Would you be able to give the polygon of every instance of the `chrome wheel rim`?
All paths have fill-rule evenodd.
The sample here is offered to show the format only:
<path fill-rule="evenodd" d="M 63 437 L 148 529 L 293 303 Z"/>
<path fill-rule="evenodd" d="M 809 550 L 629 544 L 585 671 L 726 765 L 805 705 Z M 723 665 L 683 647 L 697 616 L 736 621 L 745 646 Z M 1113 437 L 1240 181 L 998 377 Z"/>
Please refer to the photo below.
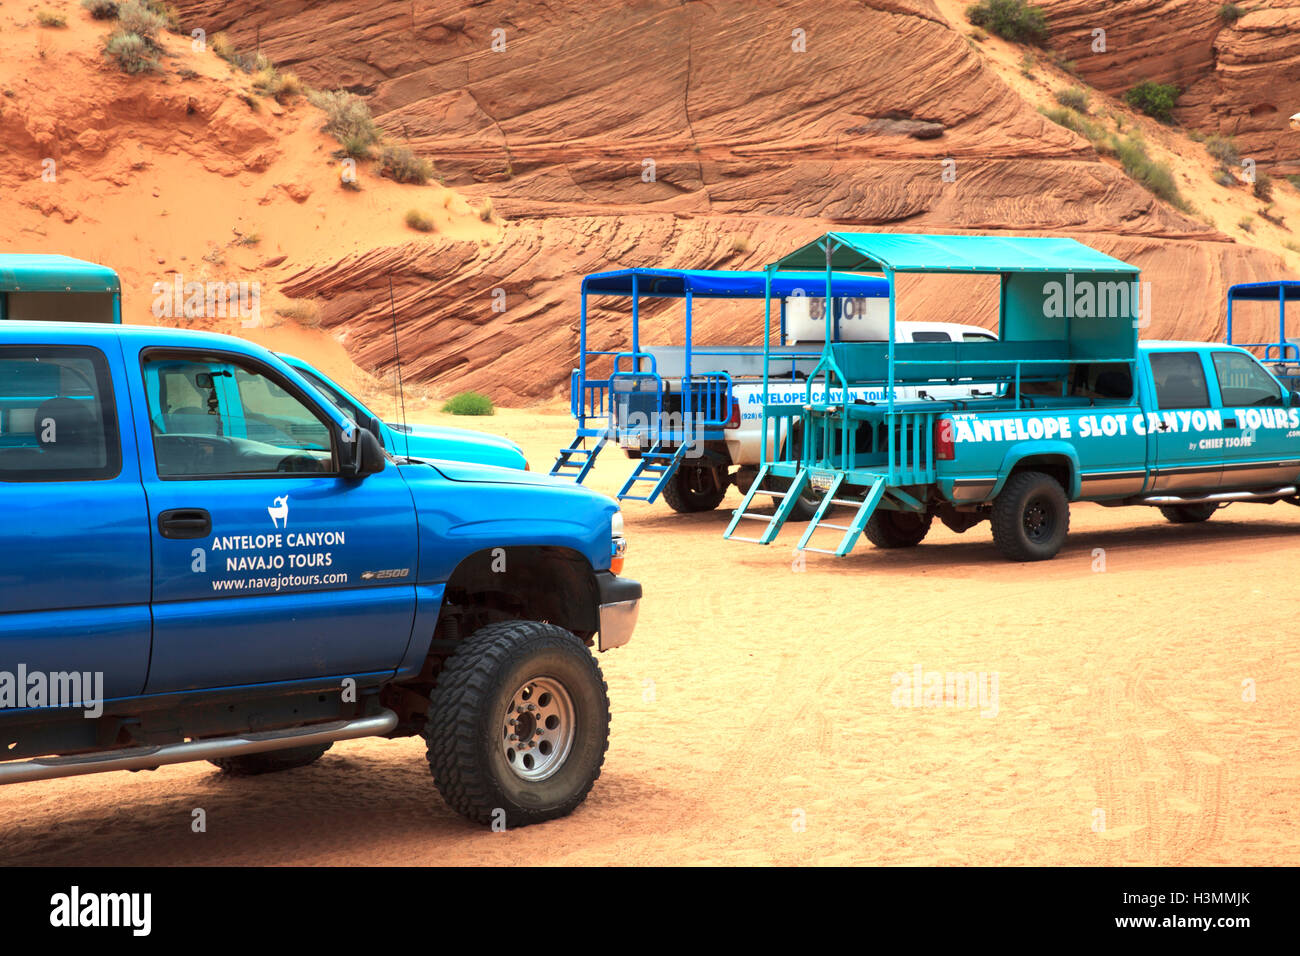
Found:
<path fill-rule="evenodd" d="M 559 681 L 548 677 L 535 677 L 524 683 L 512 694 L 503 718 L 502 746 L 506 762 L 514 774 L 525 781 L 536 782 L 550 777 L 563 766 L 571 750 L 576 734 L 575 710 L 571 696 Z"/>

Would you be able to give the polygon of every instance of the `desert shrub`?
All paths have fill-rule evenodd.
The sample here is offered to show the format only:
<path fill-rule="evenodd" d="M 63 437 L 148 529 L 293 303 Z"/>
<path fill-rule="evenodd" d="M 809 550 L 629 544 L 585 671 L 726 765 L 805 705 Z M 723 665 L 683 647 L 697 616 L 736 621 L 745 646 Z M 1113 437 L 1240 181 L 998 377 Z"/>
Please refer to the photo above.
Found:
<path fill-rule="evenodd" d="M 1232 25 L 1246 13 L 1245 9 L 1236 4 L 1229 3 L 1221 6 L 1219 10 L 1219 16 L 1221 21 L 1227 25 Z"/>
<path fill-rule="evenodd" d="M 1215 169 L 1212 175 L 1213 180 L 1219 185 L 1224 187 L 1231 188 L 1237 186 L 1237 181 L 1233 175 L 1225 168 L 1220 167 Z"/>
<path fill-rule="evenodd" d="M 355 94 L 340 90 L 336 91 L 314 91 L 308 94 L 309 102 L 326 113 L 326 122 L 323 128 L 341 143 L 348 155 L 359 158 L 368 157 L 370 148 L 379 142 L 379 132 L 366 101 Z"/>
<path fill-rule="evenodd" d="M 1271 201 L 1273 196 L 1273 181 L 1271 177 L 1263 173 L 1258 172 L 1252 190 L 1255 197 L 1265 201 Z"/>
<path fill-rule="evenodd" d="M 1234 142 L 1231 138 L 1214 135 L 1205 140 L 1205 148 L 1212 157 L 1225 165 L 1234 167 L 1240 165 L 1240 158 Z"/>
<path fill-rule="evenodd" d="M 380 173 L 402 183 L 425 184 L 433 174 L 432 164 L 427 160 L 416 155 L 406 146 L 385 146 L 380 152 Z"/>
<path fill-rule="evenodd" d="M 736 254 L 746 254 L 750 252 L 752 247 L 748 236 L 738 235 L 733 238 L 731 245 L 731 251 Z"/>
<path fill-rule="evenodd" d="M 1300 190 L 1300 174 L 1287 175 L 1287 180 L 1292 186 L 1298 190 Z"/>
<path fill-rule="evenodd" d="M 408 227 L 421 232 L 432 232 L 435 227 L 433 219 L 425 213 L 414 208 L 407 211 L 404 218 L 405 223 Z"/>
<path fill-rule="evenodd" d="M 175 7 L 160 0 L 144 0 L 145 5 L 153 12 L 161 17 L 165 23 L 168 30 L 175 33 L 184 33 L 180 20 L 179 14 Z"/>
<path fill-rule="evenodd" d="M 1027 78 L 1033 79 L 1034 75 L 1034 70 L 1037 65 L 1037 59 L 1033 53 L 1027 52 L 1022 56 L 1019 67 L 1021 74 Z"/>
<path fill-rule="evenodd" d="M 1286 250 L 1296 253 L 1300 253 L 1300 244 L 1290 240 L 1283 240 L 1282 245 Z"/>
<path fill-rule="evenodd" d="M 121 29 L 125 32 L 139 36 L 150 46 L 158 48 L 158 35 L 167 25 L 164 17 L 150 9 L 138 0 L 128 0 L 118 6 L 118 19 Z"/>
<path fill-rule="evenodd" d="M 1253 232 L 1254 226 L 1253 216 L 1246 215 L 1240 218 L 1237 224 L 1239 228 L 1248 233 Z"/>
<path fill-rule="evenodd" d="M 1045 15 L 1041 8 L 1030 5 L 1023 0 L 981 0 L 967 8 L 967 18 L 973 25 L 984 28 L 1005 39 L 1017 42 L 1026 42 L 1041 44 L 1047 39 L 1048 33 Z"/>
<path fill-rule="evenodd" d="M 46 10 L 39 10 L 36 15 L 37 21 L 41 27 L 48 28 L 62 28 L 66 27 L 66 18 L 61 14 Z"/>
<path fill-rule="evenodd" d="M 284 303 L 273 310 L 275 315 L 296 320 L 313 328 L 318 327 L 321 323 L 320 308 L 314 300 L 306 298 L 298 298 L 296 299 L 287 299 Z"/>
<path fill-rule="evenodd" d="M 1172 111 L 1180 92 L 1176 86 L 1144 81 L 1131 88 L 1124 96 L 1129 105 L 1162 122 L 1172 121 Z"/>
<path fill-rule="evenodd" d="M 1060 105 L 1084 114 L 1089 112 L 1089 98 L 1087 93 L 1079 87 L 1068 87 L 1056 91 L 1055 98 Z"/>
<path fill-rule="evenodd" d="M 274 98 L 279 102 L 284 103 L 303 92 L 303 84 L 293 72 L 281 72 L 273 66 L 269 66 L 258 71 L 253 82 L 253 87 L 262 94 Z"/>
<path fill-rule="evenodd" d="M 105 45 L 105 54 L 111 60 L 115 61 L 122 70 L 130 74 L 137 74 L 159 69 L 159 64 L 152 54 L 153 47 L 137 34 L 124 31 L 119 29 L 109 36 Z"/>
<path fill-rule="evenodd" d="M 1042 110 L 1043 115 L 1057 124 L 1068 128 L 1092 142 L 1099 148 L 1106 142 L 1101 128 L 1074 109 L 1067 107 L 1056 107 Z"/>
<path fill-rule="evenodd" d="M 1124 138 L 1114 137 L 1112 143 L 1114 151 L 1126 173 L 1150 191 L 1181 210 L 1186 211 L 1190 208 L 1179 192 L 1171 169 L 1165 164 L 1152 159 L 1147 153 L 1145 144 L 1140 137 L 1135 135 Z"/>
<path fill-rule="evenodd" d="M 478 215 L 481 221 L 486 222 L 492 221 L 494 213 L 494 209 L 492 199 L 488 197 L 479 211 Z M 447 197 L 450 197 L 450 192 Z"/>
<path fill-rule="evenodd" d="M 118 3 L 114 0 L 81 0 L 81 6 L 89 12 L 94 19 L 101 20 L 109 20 L 116 19 L 118 12 Z"/>
<path fill-rule="evenodd" d="M 496 414 L 491 398 L 482 394 L 470 391 L 466 391 L 455 395 L 442 406 L 442 412 L 456 415 L 479 416 L 486 416 Z"/>

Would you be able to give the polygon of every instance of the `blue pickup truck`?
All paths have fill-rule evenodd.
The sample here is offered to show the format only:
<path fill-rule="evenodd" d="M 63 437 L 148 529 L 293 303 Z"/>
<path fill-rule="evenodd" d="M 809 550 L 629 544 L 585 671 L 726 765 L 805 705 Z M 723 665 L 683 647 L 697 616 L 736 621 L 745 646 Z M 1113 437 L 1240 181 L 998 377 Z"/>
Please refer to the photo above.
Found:
<path fill-rule="evenodd" d="M 477 821 L 514 826 L 566 815 L 587 796 L 604 762 L 610 717 L 606 686 L 593 653 L 625 644 L 635 625 L 642 587 L 620 576 L 626 544 L 617 503 L 590 490 L 525 471 L 473 463 L 395 458 L 290 366 L 260 346 L 218 334 L 108 324 L 0 322 L 0 594 L 0 784 L 207 759 L 234 775 L 301 767 L 320 758 L 335 741 L 367 736 L 424 735 L 433 781 L 451 807 Z"/>
<path fill-rule="evenodd" d="M 882 342 L 836 342 L 829 333 L 798 401 L 765 390 L 763 430 L 769 437 L 759 475 L 791 482 L 772 514 L 756 513 L 753 487 L 733 516 L 725 536 L 769 545 L 793 511 L 793 498 L 809 487 L 825 497 L 797 542 L 800 549 L 846 556 L 863 533 L 878 548 L 912 548 L 925 538 L 935 518 L 961 533 L 988 519 L 996 547 L 1012 561 L 1044 560 L 1057 554 L 1067 539 L 1070 501 L 1155 507 L 1172 523 L 1199 523 L 1233 502 L 1300 504 L 1300 399 L 1245 349 L 1217 343 L 1138 341 L 1144 298 L 1138 268 L 1067 238 L 831 233 L 769 265 L 769 275 L 823 266 L 827 288 L 841 273 L 881 273 L 888 282 L 889 336 Z M 953 342 L 899 342 L 896 334 L 897 276 L 961 275 L 974 302 L 980 289 L 1000 312 L 998 340 Z M 971 387 L 970 396 L 907 398 L 906 387 L 937 382 Z M 866 386 L 882 387 L 885 400 L 855 400 L 852 390 Z M 766 343 L 767 385 L 783 357 Z M 846 523 L 824 520 L 835 505 L 853 509 Z M 763 522 L 756 537 L 737 534 L 746 519 Z M 811 546 L 818 531 L 834 531 L 833 543 Z M 970 303 L 954 302 L 958 314 Z"/>

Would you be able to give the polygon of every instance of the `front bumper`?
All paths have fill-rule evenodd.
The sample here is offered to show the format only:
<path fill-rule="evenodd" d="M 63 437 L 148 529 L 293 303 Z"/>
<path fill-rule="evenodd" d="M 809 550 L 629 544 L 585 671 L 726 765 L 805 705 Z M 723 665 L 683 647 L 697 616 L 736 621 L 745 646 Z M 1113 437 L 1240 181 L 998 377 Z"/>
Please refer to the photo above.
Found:
<path fill-rule="evenodd" d="M 599 635 L 598 650 L 603 651 L 624 645 L 630 640 L 638 618 L 642 587 L 637 581 L 619 577 L 608 571 L 596 572 L 599 600 Z"/>

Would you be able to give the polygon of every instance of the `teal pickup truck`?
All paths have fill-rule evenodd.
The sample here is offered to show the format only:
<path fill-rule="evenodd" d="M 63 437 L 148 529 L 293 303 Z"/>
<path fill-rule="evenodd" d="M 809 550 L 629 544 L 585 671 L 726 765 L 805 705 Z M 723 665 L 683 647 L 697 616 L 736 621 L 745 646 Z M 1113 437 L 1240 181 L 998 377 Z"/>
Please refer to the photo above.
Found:
<path fill-rule="evenodd" d="M 1137 268 L 1069 239 L 831 233 L 769 265 L 768 274 L 822 267 L 829 281 L 840 272 L 882 273 L 890 284 L 890 333 L 888 342 L 835 342 L 828 332 L 819 363 L 807 378 L 804 402 L 764 402 L 765 449 L 760 474 L 792 482 L 772 514 L 753 512 L 758 480 L 731 519 L 725 537 L 769 544 L 793 511 L 793 499 L 809 487 L 825 496 L 797 543 L 800 549 L 845 556 L 863 533 L 879 548 L 903 548 L 921 543 L 936 518 L 959 533 L 989 519 L 996 547 L 1010 560 L 1027 561 L 1053 558 L 1067 539 L 1071 501 L 1153 506 L 1175 524 L 1205 521 L 1220 507 L 1239 502 L 1300 504 L 1300 394 L 1288 389 L 1247 350 L 1225 344 L 1137 341 L 1144 289 Z M 897 275 L 971 275 L 971 290 L 982 280 L 996 299 L 1000 317 L 999 341 L 902 343 L 894 341 Z M 981 385 L 969 398 L 899 401 L 905 386 L 938 382 Z M 851 390 L 865 384 L 884 384 L 884 401 L 854 400 Z M 838 535 L 835 545 L 813 548 L 814 535 L 827 529 Z M 825 521 L 835 507 L 853 509 L 846 524 Z M 747 519 L 764 523 L 756 537 L 737 534 Z"/>

